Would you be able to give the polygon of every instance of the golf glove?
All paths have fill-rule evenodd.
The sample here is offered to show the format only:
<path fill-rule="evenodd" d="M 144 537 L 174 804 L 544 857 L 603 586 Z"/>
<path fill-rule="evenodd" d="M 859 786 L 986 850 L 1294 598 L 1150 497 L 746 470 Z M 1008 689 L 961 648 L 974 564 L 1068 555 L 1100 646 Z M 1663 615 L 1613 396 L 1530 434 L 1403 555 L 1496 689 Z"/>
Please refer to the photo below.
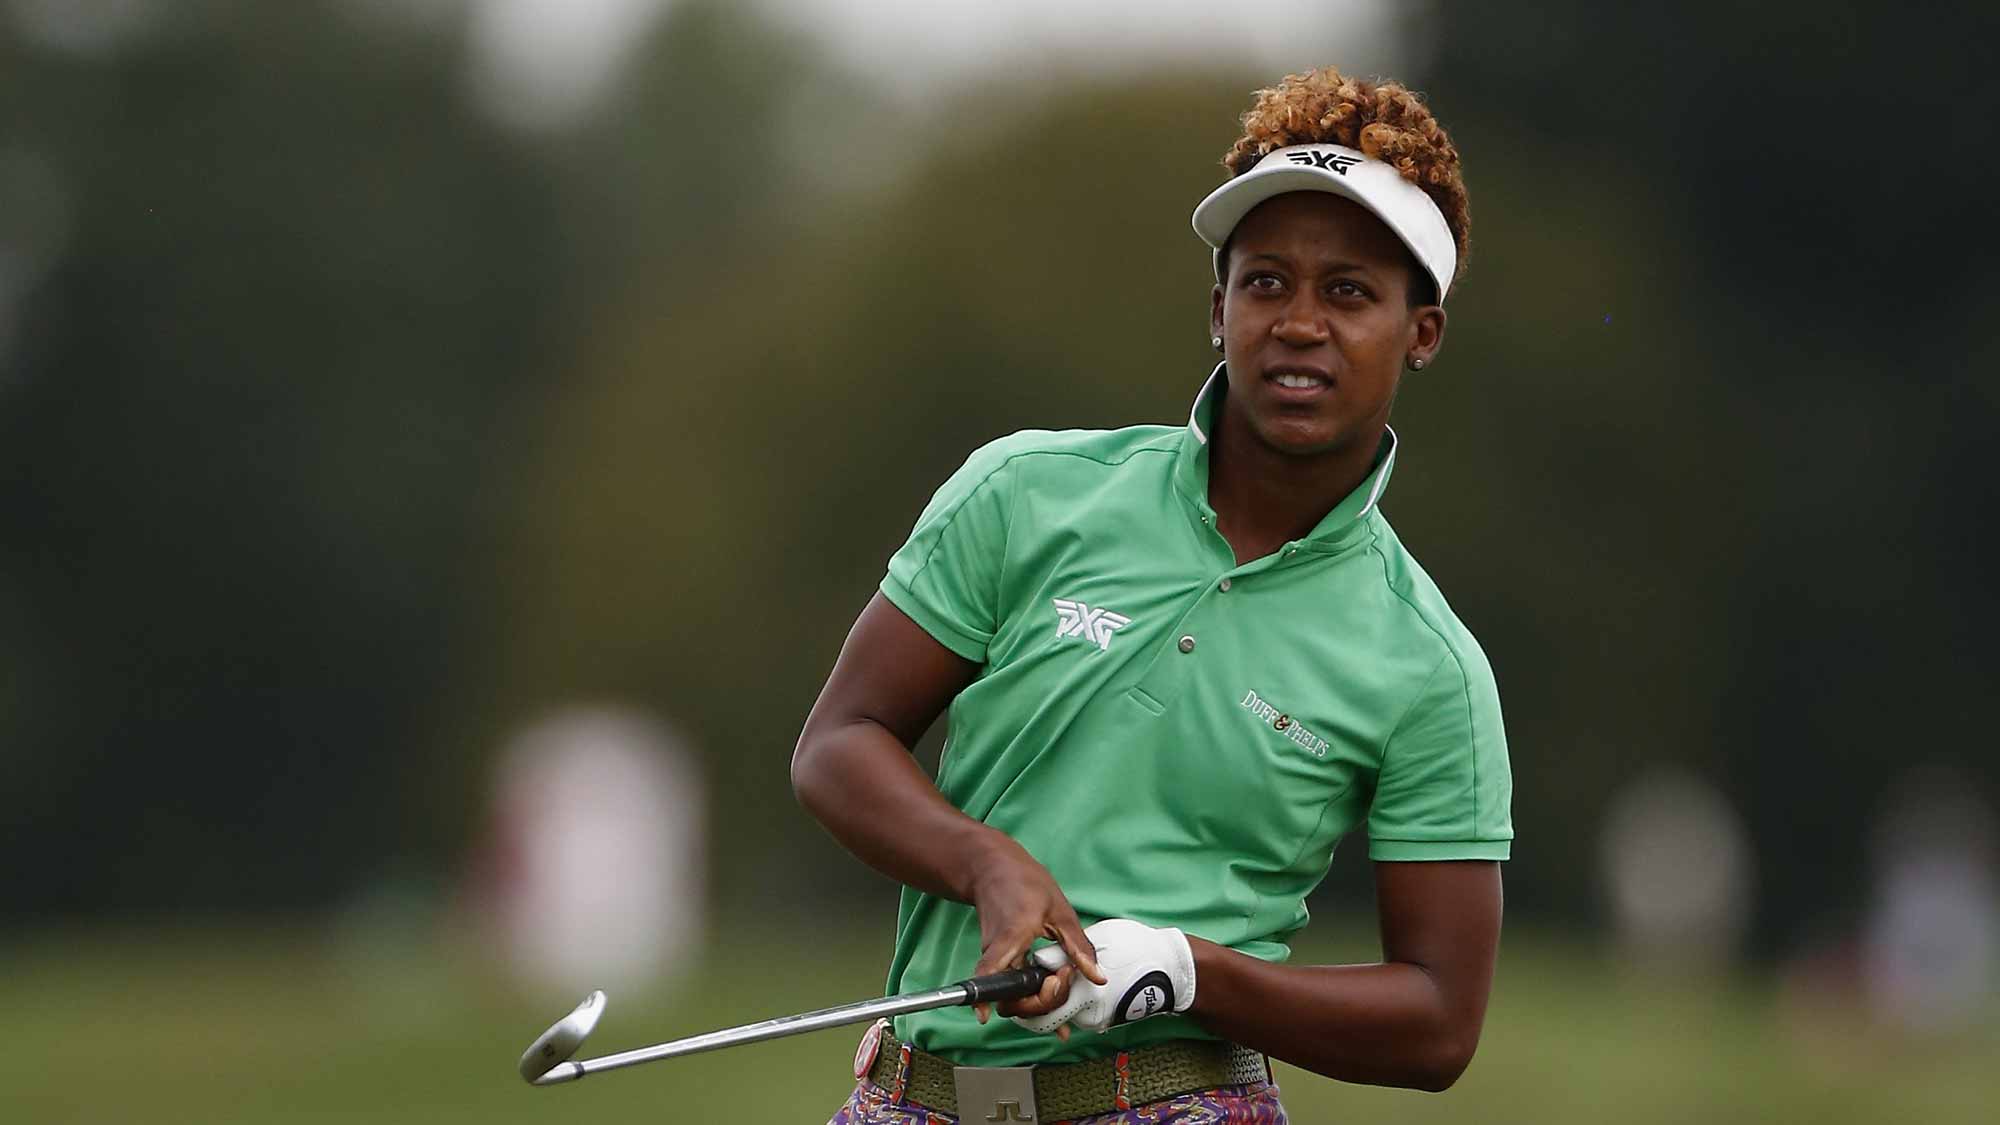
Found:
<path fill-rule="evenodd" d="M 1188 941 L 1180 929 L 1150 927 L 1128 919 L 1105 919 L 1085 929 L 1107 983 L 1099 986 L 1080 973 L 1074 975 L 1065 1003 L 1040 1016 L 1012 1017 L 1017 1024 L 1037 1033 L 1051 1033 L 1065 1023 L 1094 1032 L 1166 1012 L 1183 1012 L 1191 1006 L 1195 995 L 1195 967 Z M 1053 972 L 1069 962 L 1059 946 L 1047 946 L 1030 955 L 1043 967 Z"/>

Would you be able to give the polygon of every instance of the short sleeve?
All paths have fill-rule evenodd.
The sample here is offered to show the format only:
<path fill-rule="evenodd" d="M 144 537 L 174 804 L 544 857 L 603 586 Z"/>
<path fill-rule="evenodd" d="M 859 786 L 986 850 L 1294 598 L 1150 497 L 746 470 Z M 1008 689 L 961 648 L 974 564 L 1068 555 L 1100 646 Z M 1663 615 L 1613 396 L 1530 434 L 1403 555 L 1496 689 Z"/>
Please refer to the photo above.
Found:
<path fill-rule="evenodd" d="M 918 519 L 906 543 L 891 558 L 880 589 L 887 598 L 939 642 L 965 659 L 983 664 L 1000 619 L 1000 578 L 1006 551 L 1011 494 L 1005 470 L 1011 459 L 1003 440 L 979 449 L 940 487 Z"/>
<path fill-rule="evenodd" d="M 1511 775 L 1497 690 L 1487 661 L 1474 645 L 1447 652 L 1418 693 L 1384 749 L 1367 822 L 1370 858 L 1377 861 L 1506 860 L 1511 851 Z"/>

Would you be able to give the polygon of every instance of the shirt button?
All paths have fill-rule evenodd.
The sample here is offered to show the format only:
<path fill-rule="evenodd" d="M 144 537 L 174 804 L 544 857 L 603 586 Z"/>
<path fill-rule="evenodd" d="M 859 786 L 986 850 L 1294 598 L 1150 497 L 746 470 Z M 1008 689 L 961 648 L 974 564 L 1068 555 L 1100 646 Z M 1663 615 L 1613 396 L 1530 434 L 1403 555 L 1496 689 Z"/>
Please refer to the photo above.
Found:
<path fill-rule="evenodd" d="M 1179 651 L 1183 653 L 1190 653 L 1194 650 L 1196 643 L 1195 638 L 1191 635 L 1183 635 L 1178 642 Z"/>
<path fill-rule="evenodd" d="M 1218 584 L 1218 589 L 1222 592 L 1228 592 L 1231 587 L 1231 579 L 1227 577 L 1222 577 Z"/>

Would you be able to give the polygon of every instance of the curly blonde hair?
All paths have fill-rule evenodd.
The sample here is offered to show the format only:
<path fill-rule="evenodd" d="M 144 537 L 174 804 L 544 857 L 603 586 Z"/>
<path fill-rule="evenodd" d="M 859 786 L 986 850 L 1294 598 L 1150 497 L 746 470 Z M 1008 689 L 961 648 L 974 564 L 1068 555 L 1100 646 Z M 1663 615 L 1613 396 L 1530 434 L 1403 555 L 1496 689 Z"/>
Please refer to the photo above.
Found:
<path fill-rule="evenodd" d="M 1427 193 L 1441 210 L 1456 247 L 1455 279 L 1464 274 L 1469 256 L 1469 205 L 1458 150 L 1417 93 L 1392 80 L 1365 80 L 1343 76 L 1334 66 L 1286 76 L 1278 85 L 1256 91 L 1254 106 L 1242 116 L 1243 133 L 1221 159 L 1233 177 L 1248 171 L 1273 149 L 1305 143 L 1331 143 L 1358 150 L 1395 167 L 1404 179 Z"/>

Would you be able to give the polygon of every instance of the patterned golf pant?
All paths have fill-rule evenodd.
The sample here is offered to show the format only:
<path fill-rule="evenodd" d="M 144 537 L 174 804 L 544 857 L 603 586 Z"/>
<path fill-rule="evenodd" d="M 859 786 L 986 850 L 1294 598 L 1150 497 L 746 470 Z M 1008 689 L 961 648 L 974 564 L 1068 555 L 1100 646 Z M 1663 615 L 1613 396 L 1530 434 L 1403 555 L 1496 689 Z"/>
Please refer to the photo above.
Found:
<path fill-rule="evenodd" d="M 1139 1125 L 1143 1123 L 1186 1125 L 1287 1125 L 1287 1118 L 1279 1100 L 1278 1086 L 1267 1081 L 1191 1093 L 1129 1109 L 1075 1120 L 1071 1125 Z M 828 1125 L 958 1125 L 960 1119 L 954 1115 L 894 1101 L 890 1091 L 863 1079 L 847 1102 L 832 1118 Z M 981 1125 L 975 1119 L 965 1125 Z"/>

